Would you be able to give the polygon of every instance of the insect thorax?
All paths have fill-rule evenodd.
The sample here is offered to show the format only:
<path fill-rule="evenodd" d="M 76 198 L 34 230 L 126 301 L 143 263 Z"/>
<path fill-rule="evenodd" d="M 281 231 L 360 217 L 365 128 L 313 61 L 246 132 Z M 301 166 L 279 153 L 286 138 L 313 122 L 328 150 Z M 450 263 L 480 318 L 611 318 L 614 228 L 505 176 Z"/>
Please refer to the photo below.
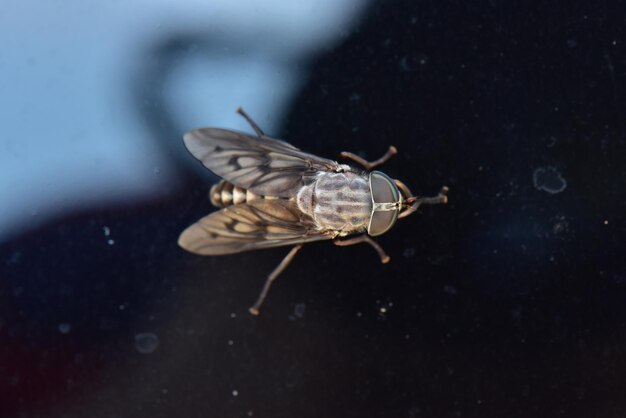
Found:
<path fill-rule="evenodd" d="M 369 223 L 372 207 L 371 193 L 367 177 L 354 172 L 349 171 L 340 173 L 323 172 L 318 174 L 313 182 L 305 186 L 298 192 L 297 201 L 299 208 L 314 219 L 320 229 L 325 229 L 349 233 L 364 230 Z"/>

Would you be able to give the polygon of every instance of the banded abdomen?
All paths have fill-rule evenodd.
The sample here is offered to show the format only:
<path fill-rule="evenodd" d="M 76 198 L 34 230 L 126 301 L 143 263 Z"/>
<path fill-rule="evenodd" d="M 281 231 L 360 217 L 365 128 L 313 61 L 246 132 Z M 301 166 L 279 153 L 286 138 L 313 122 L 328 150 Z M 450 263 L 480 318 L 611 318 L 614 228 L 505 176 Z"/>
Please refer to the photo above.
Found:
<path fill-rule="evenodd" d="M 372 210 L 372 202 L 371 193 L 367 177 L 354 172 L 333 173 L 325 172 L 319 174 L 313 183 L 302 188 L 298 194 L 297 201 L 300 210 L 313 217 L 320 228 L 325 229 L 340 231 L 340 235 L 347 235 L 354 232 L 365 230 L 369 223 Z"/>
<path fill-rule="evenodd" d="M 222 179 L 220 182 L 212 186 L 210 190 L 210 200 L 213 205 L 220 208 L 236 204 L 246 203 L 255 199 L 259 199 L 264 197 L 255 194 L 243 188 L 236 186 Z"/>

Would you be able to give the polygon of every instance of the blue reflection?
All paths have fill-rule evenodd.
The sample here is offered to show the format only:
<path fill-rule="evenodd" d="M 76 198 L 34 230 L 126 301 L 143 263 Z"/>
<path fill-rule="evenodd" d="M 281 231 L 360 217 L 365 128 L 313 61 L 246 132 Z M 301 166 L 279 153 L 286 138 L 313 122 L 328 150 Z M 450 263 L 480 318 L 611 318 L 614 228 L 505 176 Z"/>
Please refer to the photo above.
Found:
<path fill-rule="evenodd" d="M 355 0 L 236 2 L 220 1 L 148 2 L 84 2 L 72 0 L 61 2 L 31 1 L 4 3 L 0 15 L 0 35 L 3 45 L 0 51 L 0 113 L 4 122 L 0 144 L 0 242 L 55 217 L 72 212 L 86 210 L 96 204 L 158 198 L 172 190 L 180 173 L 176 165 L 188 163 L 173 159 L 183 153 L 180 137 L 185 130 L 209 124 L 244 129 L 233 110 L 241 104 L 271 133 L 281 122 L 280 116 L 306 76 L 306 63 L 312 55 L 337 43 L 359 17 L 367 2 Z"/>

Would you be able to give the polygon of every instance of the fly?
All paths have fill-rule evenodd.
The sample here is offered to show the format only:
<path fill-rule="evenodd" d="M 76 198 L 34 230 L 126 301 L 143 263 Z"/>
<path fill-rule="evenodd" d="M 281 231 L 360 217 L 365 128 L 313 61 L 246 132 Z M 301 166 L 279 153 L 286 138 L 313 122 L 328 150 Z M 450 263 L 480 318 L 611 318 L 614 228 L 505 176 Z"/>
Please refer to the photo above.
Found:
<path fill-rule="evenodd" d="M 342 152 L 340 156 L 361 165 L 364 170 L 306 153 L 283 141 L 267 136 L 242 109 L 236 111 L 250 124 L 257 136 L 235 131 L 215 128 L 205 128 L 193 130 L 184 135 L 184 144 L 191 154 L 222 180 L 211 188 L 210 197 L 213 204 L 221 209 L 204 217 L 183 231 L 178 240 L 179 245 L 186 250 L 201 255 L 222 255 L 282 246 L 292 246 L 291 250 L 267 278 L 256 302 L 248 310 L 256 316 L 273 282 L 286 268 L 305 243 L 328 240 L 339 246 L 367 243 L 377 252 L 383 264 L 391 259 L 372 238 L 387 232 L 397 220 L 413 213 L 423 204 L 446 204 L 448 188 L 444 186 L 436 197 L 414 197 L 404 183 L 372 169 L 384 163 L 398 151 L 392 145 L 379 160 L 369 162 L 350 152 Z"/>

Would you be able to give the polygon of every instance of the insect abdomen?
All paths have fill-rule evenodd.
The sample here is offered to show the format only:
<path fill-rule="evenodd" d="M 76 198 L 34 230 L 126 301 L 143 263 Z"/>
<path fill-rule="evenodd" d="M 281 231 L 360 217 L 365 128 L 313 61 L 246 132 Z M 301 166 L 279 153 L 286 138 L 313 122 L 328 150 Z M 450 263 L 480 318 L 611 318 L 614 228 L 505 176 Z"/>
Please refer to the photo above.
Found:
<path fill-rule="evenodd" d="M 236 186 L 222 179 L 220 182 L 212 186 L 210 192 L 210 199 L 212 204 L 217 207 L 224 207 L 244 203 L 261 198 L 261 196 L 255 194 L 243 188 Z"/>

